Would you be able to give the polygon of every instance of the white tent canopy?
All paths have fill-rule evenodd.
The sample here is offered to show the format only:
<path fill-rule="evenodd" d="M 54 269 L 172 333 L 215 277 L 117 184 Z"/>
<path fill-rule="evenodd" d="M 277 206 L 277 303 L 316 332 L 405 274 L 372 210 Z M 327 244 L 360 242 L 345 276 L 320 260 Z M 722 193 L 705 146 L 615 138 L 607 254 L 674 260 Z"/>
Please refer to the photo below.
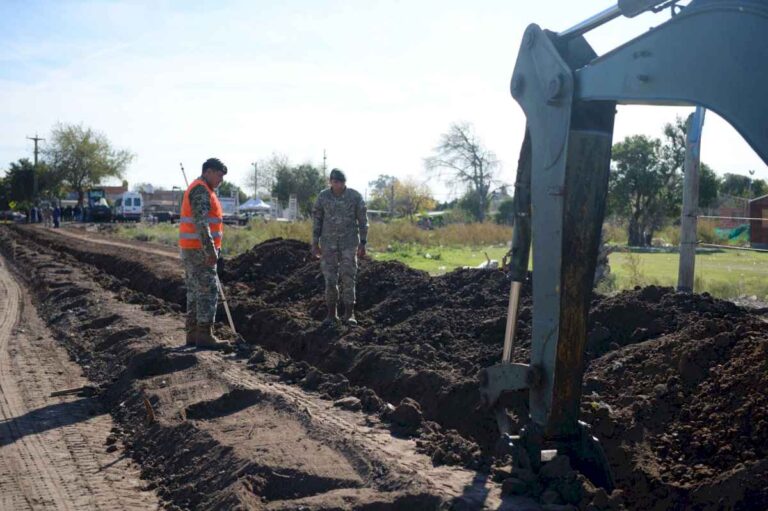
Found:
<path fill-rule="evenodd" d="M 272 207 L 267 203 L 258 198 L 252 198 L 239 206 L 239 211 L 244 212 L 248 212 L 269 211 Z"/>

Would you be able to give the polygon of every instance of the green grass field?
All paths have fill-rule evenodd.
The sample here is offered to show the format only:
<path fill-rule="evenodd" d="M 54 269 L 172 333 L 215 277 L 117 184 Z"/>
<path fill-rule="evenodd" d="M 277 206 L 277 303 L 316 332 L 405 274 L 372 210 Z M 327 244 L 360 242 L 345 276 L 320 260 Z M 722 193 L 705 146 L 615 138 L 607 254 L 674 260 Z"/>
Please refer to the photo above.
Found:
<path fill-rule="evenodd" d="M 456 225 L 427 232 L 405 223 L 372 224 L 369 245 L 371 257 L 379 261 L 395 260 L 432 274 L 441 274 L 463 266 L 474 267 L 486 261 L 486 256 L 500 261 L 507 252 L 507 244 L 511 237 L 511 228 L 487 224 Z M 696 254 L 695 290 L 700 293 L 706 291 L 721 298 L 734 298 L 742 295 L 755 296 L 762 300 L 768 299 L 768 253 L 731 250 Z M 677 253 L 640 253 L 614 252 L 609 259 L 613 280 L 600 288 L 606 292 L 653 284 L 669 286 L 676 286 L 678 258 Z M 228 228 L 225 236 L 224 249 L 225 256 L 232 257 L 267 239 L 279 237 L 310 240 L 310 225 L 306 222 L 293 223 L 255 222 L 244 228 Z M 155 226 L 131 225 L 117 227 L 116 236 L 173 245 L 177 244 L 177 226 L 163 224 Z"/>

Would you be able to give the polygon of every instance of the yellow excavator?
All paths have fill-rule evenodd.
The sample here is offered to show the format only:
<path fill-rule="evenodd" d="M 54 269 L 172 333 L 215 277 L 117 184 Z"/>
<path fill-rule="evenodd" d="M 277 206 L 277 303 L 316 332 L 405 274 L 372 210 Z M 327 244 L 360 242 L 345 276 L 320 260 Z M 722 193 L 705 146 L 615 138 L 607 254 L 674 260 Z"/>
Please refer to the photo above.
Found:
<path fill-rule="evenodd" d="M 579 419 L 588 313 L 607 192 L 616 104 L 684 105 L 705 107 L 730 122 L 763 160 L 768 162 L 768 5 L 764 0 L 693 0 L 683 7 L 678 0 L 619 0 L 618 4 L 566 30 L 556 33 L 531 24 L 525 31 L 511 82 L 511 94 L 526 114 L 527 126 L 520 156 L 515 195 L 515 225 L 510 268 L 511 285 L 509 313 L 501 363 L 484 369 L 480 376 L 481 395 L 487 405 L 495 408 L 502 445 L 508 448 L 517 464 L 536 471 L 541 467 L 542 451 L 554 449 L 570 457 L 572 464 L 599 485 L 610 490 L 615 483 L 599 441 Z M 669 20 L 599 57 L 585 40 L 584 34 L 620 16 L 633 17 L 648 11 L 672 13 Z M 521 284 L 526 279 L 531 242 L 533 257 L 533 317 L 530 359 L 527 364 L 511 362 Z M 504 398 L 528 389 L 530 422 L 519 431 L 513 431 Z"/>

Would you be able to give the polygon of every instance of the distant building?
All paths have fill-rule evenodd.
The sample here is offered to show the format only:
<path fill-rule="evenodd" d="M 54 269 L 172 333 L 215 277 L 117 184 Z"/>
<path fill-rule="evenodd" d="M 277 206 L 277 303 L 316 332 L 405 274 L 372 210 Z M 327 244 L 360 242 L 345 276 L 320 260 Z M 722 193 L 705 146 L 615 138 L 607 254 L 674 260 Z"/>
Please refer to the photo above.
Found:
<path fill-rule="evenodd" d="M 151 212 L 164 211 L 170 211 L 179 214 L 181 201 L 184 191 L 178 188 L 171 190 L 153 190 L 153 193 L 142 192 L 142 196 L 144 200 L 145 208 L 146 209 Z"/>
<path fill-rule="evenodd" d="M 763 219 L 761 220 L 750 220 L 750 243 L 753 248 L 764 249 L 768 249 L 768 194 L 754 199 L 749 202 L 749 217 L 753 219 Z"/>
<path fill-rule="evenodd" d="M 715 227 L 722 229 L 733 229 L 748 222 L 744 218 L 754 216 L 749 214 L 750 206 L 749 200 L 745 198 L 727 195 L 724 195 L 718 198 L 717 206 L 713 208 L 707 208 L 703 214 L 708 216 L 725 217 L 713 219 Z"/>

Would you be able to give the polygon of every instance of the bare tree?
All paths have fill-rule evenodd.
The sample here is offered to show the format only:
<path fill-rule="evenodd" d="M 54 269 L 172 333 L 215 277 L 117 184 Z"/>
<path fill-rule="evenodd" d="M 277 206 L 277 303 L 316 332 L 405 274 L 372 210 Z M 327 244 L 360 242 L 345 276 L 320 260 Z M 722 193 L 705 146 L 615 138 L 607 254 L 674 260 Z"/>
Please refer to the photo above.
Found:
<path fill-rule="evenodd" d="M 288 157 L 283 154 L 273 153 L 269 158 L 260 160 L 252 164 L 253 168 L 247 173 L 245 181 L 245 187 L 254 190 L 254 197 L 258 197 L 260 193 L 270 193 L 275 184 L 277 174 L 279 170 L 290 168 L 290 163 Z"/>
<path fill-rule="evenodd" d="M 464 185 L 470 193 L 475 194 L 479 203 L 479 207 L 475 214 L 477 220 L 482 222 L 485 218 L 489 200 L 489 196 L 496 172 L 500 169 L 500 163 L 495 154 L 491 151 L 485 148 L 475 133 L 472 125 L 467 122 L 459 122 L 451 125 L 448 131 L 441 136 L 440 142 L 434 150 L 435 154 L 424 161 L 428 170 L 437 172 L 440 177 L 444 175 L 452 186 Z"/>

